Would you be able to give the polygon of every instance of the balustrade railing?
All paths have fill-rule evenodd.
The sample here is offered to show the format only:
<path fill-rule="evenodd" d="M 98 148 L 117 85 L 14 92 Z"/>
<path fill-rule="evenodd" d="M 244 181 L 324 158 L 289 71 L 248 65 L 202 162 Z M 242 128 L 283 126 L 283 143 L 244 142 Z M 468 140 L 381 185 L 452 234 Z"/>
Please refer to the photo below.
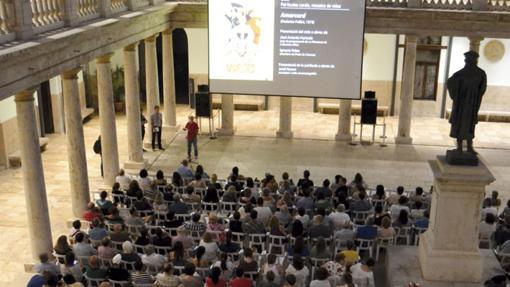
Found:
<path fill-rule="evenodd" d="M 75 26 L 84 21 L 105 17 L 128 10 L 134 10 L 159 3 L 159 1 L 147 0 L 30 0 L 0 0 L 0 44 L 15 39 L 29 39 L 35 35 L 65 26 Z M 434 10 L 492 11 L 510 12 L 510 0 L 366 0 L 367 7 L 428 9 Z M 186 0 L 186 2 L 207 2 L 204 0 Z M 27 18 L 25 19 L 16 19 L 16 14 Z M 179 2 L 176 0 L 166 0 L 170 2 Z"/>
<path fill-rule="evenodd" d="M 4 0 L 0 0 L 0 37 L 3 35 L 7 35 L 13 33 L 13 29 L 15 21 L 15 17 L 13 3 L 10 1 Z"/>
<path fill-rule="evenodd" d="M 99 5 L 98 0 L 65 0 L 68 1 L 77 1 L 78 3 L 78 15 L 82 21 L 91 20 L 89 19 L 99 18 L 99 9 L 98 11 Z"/>
<path fill-rule="evenodd" d="M 510 1 L 508 0 L 499 0 L 493 1 L 489 0 L 488 3 L 488 10 L 493 11 L 504 11 L 509 12 L 510 10 Z"/>
<path fill-rule="evenodd" d="M 64 26 L 63 18 L 64 0 L 31 0 L 32 16 L 32 24 L 36 33 L 41 33 Z"/>
<path fill-rule="evenodd" d="M 121 12 L 126 11 L 128 7 L 127 2 L 127 0 L 111 0 L 111 9 L 112 13 L 117 13 Z"/>
<path fill-rule="evenodd" d="M 470 0 L 423 0 L 419 8 L 445 9 L 458 10 L 471 10 L 472 8 L 472 1 Z"/>
<path fill-rule="evenodd" d="M 149 1 L 147 0 L 135 0 L 136 4 L 136 7 L 144 7 L 149 5 Z"/>

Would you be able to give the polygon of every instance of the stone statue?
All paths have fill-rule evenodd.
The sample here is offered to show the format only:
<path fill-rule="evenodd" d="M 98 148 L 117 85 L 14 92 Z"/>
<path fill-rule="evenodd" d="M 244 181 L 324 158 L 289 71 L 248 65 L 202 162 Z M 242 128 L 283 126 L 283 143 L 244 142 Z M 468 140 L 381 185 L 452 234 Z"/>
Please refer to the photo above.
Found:
<path fill-rule="evenodd" d="M 447 154 L 447 161 L 450 154 L 450 164 L 465 165 L 477 165 L 478 161 L 476 154 L 473 148 L 473 139 L 475 136 L 475 127 L 478 122 L 478 114 L 482 99 L 486 90 L 487 80 L 486 73 L 477 66 L 479 54 L 473 51 L 469 51 L 464 54 L 465 58 L 465 67 L 454 74 L 447 82 L 447 86 L 449 94 L 453 101 L 452 109 L 449 121 L 451 125 L 450 137 L 457 139 L 457 149 Z M 463 153 L 463 142 L 465 139 L 467 143 L 467 153 Z M 464 160 L 457 161 L 453 158 L 463 158 Z M 476 158 L 476 164 L 472 161 Z"/>

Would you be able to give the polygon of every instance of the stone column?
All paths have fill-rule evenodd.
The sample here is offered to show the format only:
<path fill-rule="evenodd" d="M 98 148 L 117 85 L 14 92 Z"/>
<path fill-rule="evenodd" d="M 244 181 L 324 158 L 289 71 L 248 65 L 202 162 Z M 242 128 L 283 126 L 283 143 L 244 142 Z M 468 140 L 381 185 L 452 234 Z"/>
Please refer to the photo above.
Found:
<path fill-rule="evenodd" d="M 231 94 L 222 94 L 221 97 L 222 101 L 221 103 L 222 111 L 221 115 L 222 123 L 222 127 L 218 132 L 218 134 L 223 135 L 233 135 L 234 133 L 234 106 L 233 95 Z"/>
<path fill-rule="evenodd" d="M 23 185 L 25 196 L 29 234 L 33 258 L 37 260 L 39 254 L 47 251 L 50 255 L 53 250 L 51 228 L 46 194 L 44 174 L 40 150 L 38 133 L 36 123 L 36 117 L 34 103 L 33 90 L 29 91 L 22 91 L 15 96 L 16 107 L 19 144 L 22 165 Z"/>
<path fill-rule="evenodd" d="M 124 63 L 124 73 L 125 91 L 126 109 L 127 127 L 128 161 L 123 165 L 127 169 L 132 169 L 139 170 L 145 167 L 146 163 L 143 157 L 143 147 L 141 131 L 141 120 L 140 101 L 138 79 L 136 64 L 138 59 L 137 46 L 138 42 L 125 47 L 123 51 Z"/>
<path fill-rule="evenodd" d="M 292 126 L 292 97 L 280 97 L 280 108 L 279 125 L 279 129 L 276 133 L 276 136 L 282 138 L 291 138 L 293 137 Z"/>
<path fill-rule="evenodd" d="M 401 99 L 399 116 L 398 133 L 395 139 L 395 143 L 400 144 L 412 144 L 412 138 L 410 134 L 411 129 L 412 109 L 414 89 L 416 58 L 417 37 L 413 35 L 406 35 L 406 43 L 403 72 L 402 73 Z"/>
<path fill-rule="evenodd" d="M 84 135 L 82 122 L 81 109 L 79 97 L 78 76 L 79 68 L 67 71 L 62 74 L 66 131 L 68 162 L 73 215 L 79 219 L 87 209 L 87 205 L 90 201 L 88 176 L 87 169 L 86 153 L 84 141 Z"/>
<path fill-rule="evenodd" d="M 470 51 L 473 51 L 479 53 L 480 47 L 480 45 L 481 41 L 485 38 L 478 36 L 474 36 L 476 37 L 469 37 L 470 45 Z"/>
<path fill-rule="evenodd" d="M 352 100 L 340 100 L 339 109 L 339 113 L 338 130 L 335 139 L 338 141 L 352 141 L 351 126 L 351 114 Z"/>
<path fill-rule="evenodd" d="M 112 80 L 110 59 L 113 54 L 112 53 L 96 58 L 97 74 L 98 96 L 100 129 L 101 133 L 101 142 L 104 177 L 104 181 L 105 185 L 110 186 L 115 182 L 115 178 L 119 171 L 119 162 L 117 140 L 115 115 L 113 99 Z"/>
<path fill-rule="evenodd" d="M 178 130 L 176 118 L 176 98 L 175 91 L 173 50 L 172 29 L 168 29 L 162 33 L 163 51 L 163 81 L 164 103 L 164 110 L 163 117 L 164 115 L 163 126 L 164 130 L 166 130 L 170 132 L 174 132 Z"/>
<path fill-rule="evenodd" d="M 149 123 L 146 130 L 146 143 L 150 145 L 152 137 L 152 127 L 150 124 L 150 116 L 154 110 L 154 106 L 159 105 L 159 95 L 158 72 L 157 62 L 156 45 L 156 41 L 157 35 L 154 35 L 144 40 L 145 46 L 145 66 L 146 87 L 147 117 Z"/>
<path fill-rule="evenodd" d="M 479 166 L 453 166 L 446 163 L 445 156 L 438 156 L 437 160 L 429 161 L 434 177 L 434 190 L 431 207 L 429 229 L 420 236 L 419 259 L 424 279 L 429 280 L 456 282 L 478 282 L 482 281 L 483 261 L 478 246 L 479 242 L 478 237 L 480 218 L 480 211 L 486 186 L 496 180 L 493 176 L 481 158 Z"/>

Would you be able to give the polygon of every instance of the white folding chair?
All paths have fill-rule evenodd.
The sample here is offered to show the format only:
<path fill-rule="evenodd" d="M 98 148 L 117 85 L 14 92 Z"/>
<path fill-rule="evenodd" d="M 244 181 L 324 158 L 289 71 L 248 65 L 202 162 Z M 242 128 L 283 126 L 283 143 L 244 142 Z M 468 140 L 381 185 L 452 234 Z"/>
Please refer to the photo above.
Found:
<path fill-rule="evenodd" d="M 370 257 L 372 257 L 374 241 L 373 239 L 364 239 L 358 238 L 357 237 L 356 242 L 358 242 L 357 251 L 359 254 L 362 250 L 370 252 L 369 253 Z"/>
<path fill-rule="evenodd" d="M 113 265 L 112 260 L 113 259 L 103 258 L 98 256 L 98 258 L 100 265 L 101 266 L 105 268 L 111 267 Z"/>
<path fill-rule="evenodd" d="M 218 203 L 206 202 L 202 202 L 202 206 L 201 206 L 203 211 L 214 212 L 218 211 L 219 207 L 219 205 Z"/>
<path fill-rule="evenodd" d="M 162 255 L 166 255 L 173 250 L 171 246 L 154 246 L 155 252 L 160 254 Z"/>
<path fill-rule="evenodd" d="M 325 258 L 318 258 L 310 257 L 311 267 L 311 280 L 314 280 L 315 272 L 315 270 L 323 265 L 329 261 L 329 259 Z"/>
<path fill-rule="evenodd" d="M 376 262 L 378 261 L 380 252 L 380 249 L 385 249 L 386 251 L 388 247 L 394 244 L 394 237 L 379 237 L 381 238 L 377 238 L 376 243 L 376 247 L 375 245 L 376 251 L 376 256 L 375 258 Z"/>
<path fill-rule="evenodd" d="M 395 238 L 395 244 L 398 244 L 398 240 L 400 239 L 404 239 L 405 241 L 405 245 L 409 245 L 411 241 L 412 229 L 411 225 L 406 227 L 399 227 L 395 228 L 396 233 Z"/>
<path fill-rule="evenodd" d="M 94 278 L 89 278 L 85 272 L 83 275 L 87 283 L 87 287 L 95 287 L 99 286 L 102 282 L 106 280 L 106 278 L 98 278 L 100 279 Z"/>
<path fill-rule="evenodd" d="M 120 262 L 120 266 L 130 272 L 136 271 L 135 270 L 135 266 L 134 268 L 135 262 L 121 260 Z"/>
<path fill-rule="evenodd" d="M 419 240 L 420 234 L 424 233 L 429 228 L 421 227 L 417 227 L 415 226 L 413 227 L 414 231 L 414 244 L 416 247 L 419 243 Z"/>
<path fill-rule="evenodd" d="M 189 221 L 191 218 L 191 214 L 175 214 L 175 218 L 178 220 L 181 220 L 183 222 Z"/>
<path fill-rule="evenodd" d="M 269 233 L 268 240 L 269 244 L 268 249 L 270 253 L 278 255 L 284 255 L 286 251 L 286 246 L 288 239 L 286 236 L 278 236 L 270 234 Z"/>
<path fill-rule="evenodd" d="M 231 232 L 232 234 L 232 242 L 234 242 L 240 244 L 242 246 L 244 244 L 245 238 L 245 233 L 237 232 Z"/>
<path fill-rule="evenodd" d="M 237 203 L 235 202 L 226 202 L 220 201 L 220 211 L 219 211 L 221 215 L 228 216 L 233 213 L 237 210 Z"/>
<path fill-rule="evenodd" d="M 364 225 L 368 217 L 372 215 L 374 211 L 370 210 L 368 211 L 353 211 L 353 223 L 359 225 Z"/>
<path fill-rule="evenodd" d="M 127 230 L 129 234 L 130 234 L 132 238 L 140 236 L 142 228 L 146 228 L 142 225 L 134 225 L 126 224 Z"/>
<path fill-rule="evenodd" d="M 348 241 L 352 241 L 354 239 L 347 239 L 338 238 L 334 239 L 334 254 L 338 254 L 337 253 L 346 249 L 347 249 L 347 243 Z"/>
<path fill-rule="evenodd" d="M 208 267 L 198 267 L 197 266 L 196 271 L 201 277 L 202 278 L 207 278 L 209 275 L 210 268 Z"/>
<path fill-rule="evenodd" d="M 260 252 L 264 251 L 266 246 L 266 237 L 270 234 L 248 234 L 249 242 L 249 247 L 252 248 L 261 246 L 260 247 Z"/>

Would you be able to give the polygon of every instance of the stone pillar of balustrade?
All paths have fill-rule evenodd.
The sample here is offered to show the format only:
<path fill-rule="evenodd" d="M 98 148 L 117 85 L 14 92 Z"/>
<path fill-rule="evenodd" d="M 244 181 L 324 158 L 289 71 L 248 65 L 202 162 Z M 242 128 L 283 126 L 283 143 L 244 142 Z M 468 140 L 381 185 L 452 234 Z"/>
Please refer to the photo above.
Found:
<path fill-rule="evenodd" d="M 14 4 L 14 12 L 15 22 L 14 29 L 17 39 L 22 40 L 26 40 L 32 38 L 34 34 L 33 30 L 31 0 L 17 0 L 13 2 Z"/>
<path fill-rule="evenodd" d="M 111 0 L 99 0 L 98 5 L 98 10 L 102 18 L 107 18 L 111 16 L 111 11 L 112 13 L 111 6 Z"/>
<path fill-rule="evenodd" d="M 79 5 L 78 1 L 64 1 L 64 22 L 66 26 L 75 26 L 79 23 L 78 10 L 78 5 Z"/>

